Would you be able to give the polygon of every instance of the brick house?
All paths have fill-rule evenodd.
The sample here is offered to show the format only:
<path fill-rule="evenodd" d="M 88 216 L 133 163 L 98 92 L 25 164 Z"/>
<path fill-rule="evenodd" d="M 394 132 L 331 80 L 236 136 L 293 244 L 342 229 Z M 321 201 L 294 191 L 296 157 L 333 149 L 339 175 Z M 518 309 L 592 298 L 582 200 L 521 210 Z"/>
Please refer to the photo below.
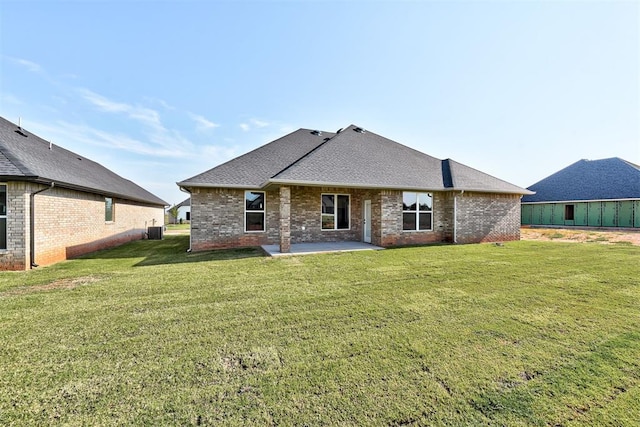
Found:
<path fill-rule="evenodd" d="M 163 226 L 165 202 L 132 182 L 121 177 L 97 163 L 49 142 L 0 117 L 0 270 L 23 270 L 39 265 L 45 265 L 144 237 L 148 226 Z"/>
<path fill-rule="evenodd" d="M 518 240 L 520 236 L 520 197 L 531 192 L 451 160 L 440 160 L 358 127 L 353 125 L 335 133 L 300 129 L 232 160 L 177 184 L 191 195 L 191 249 L 195 251 L 207 249 L 280 244 L 280 252 L 290 252 L 290 244 L 312 242 L 345 241 L 361 241 L 384 247 L 439 242 L 463 243 Z"/>

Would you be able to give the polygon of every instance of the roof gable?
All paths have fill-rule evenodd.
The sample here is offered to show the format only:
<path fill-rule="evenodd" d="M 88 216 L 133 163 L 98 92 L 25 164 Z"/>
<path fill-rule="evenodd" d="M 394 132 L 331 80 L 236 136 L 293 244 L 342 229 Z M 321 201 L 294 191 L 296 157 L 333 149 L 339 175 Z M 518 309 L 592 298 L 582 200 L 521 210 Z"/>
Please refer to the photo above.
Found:
<path fill-rule="evenodd" d="M 351 125 L 312 152 L 269 180 L 274 183 L 289 182 L 315 183 L 324 185 L 399 188 L 417 188 L 437 190 L 444 190 L 440 160 L 373 133 Z"/>
<path fill-rule="evenodd" d="M 186 187 L 225 187 L 260 188 L 266 180 L 275 175 L 323 143 L 335 134 L 319 132 L 307 129 L 300 129 L 274 141 L 259 147 L 254 150 L 195 176 L 178 183 L 178 185 Z"/>
<path fill-rule="evenodd" d="M 178 183 L 182 187 L 223 187 L 264 188 L 270 185 L 307 185 L 397 189 L 416 189 L 428 191 L 462 190 L 519 194 L 528 194 L 529 191 L 448 159 L 441 160 L 351 124 L 344 130 L 334 134 L 301 129 L 288 135 L 194 177 Z"/>
<path fill-rule="evenodd" d="M 523 197 L 522 202 L 598 200 L 640 199 L 640 167 L 622 159 L 616 157 L 599 160 L 580 160 L 565 168 L 532 185 L 529 189 L 537 193 Z"/>
<path fill-rule="evenodd" d="M 5 179 L 18 179 L 42 182 L 47 181 L 53 181 L 58 186 L 93 192 L 110 196 L 157 205 L 167 205 L 164 201 L 136 184 L 116 174 L 98 163 L 42 139 L 35 135 L 20 129 L 14 124 L 0 117 L 0 175 Z"/>

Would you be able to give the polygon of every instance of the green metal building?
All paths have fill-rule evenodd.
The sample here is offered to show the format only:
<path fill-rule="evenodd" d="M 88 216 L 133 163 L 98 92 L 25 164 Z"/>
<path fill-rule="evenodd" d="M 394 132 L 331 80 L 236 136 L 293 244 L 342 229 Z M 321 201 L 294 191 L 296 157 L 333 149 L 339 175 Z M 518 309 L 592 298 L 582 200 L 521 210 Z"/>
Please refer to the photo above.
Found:
<path fill-rule="evenodd" d="M 529 187 L 536 194 L 523 196 L 522 200 L 521 219 L 522 225 L 534 225 L 572 227 L 593 227 L 640 228 L 640 166 L 634 164 L 619 158 L 611 158 L 599 160 L 581 160 L 565 168 Z"/>

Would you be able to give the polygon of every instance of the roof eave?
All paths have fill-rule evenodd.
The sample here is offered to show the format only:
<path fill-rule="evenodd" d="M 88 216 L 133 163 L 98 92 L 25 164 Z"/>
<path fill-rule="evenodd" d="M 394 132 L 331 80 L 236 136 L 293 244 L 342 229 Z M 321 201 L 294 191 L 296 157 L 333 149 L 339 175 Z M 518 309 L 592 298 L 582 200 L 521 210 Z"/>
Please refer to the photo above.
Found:
<path fill-rule="evenodd" d="M 627 198 L 605 199 L 594 199 L 572 200 L 555 200 L 533 201 L 523 201 L 522 204 L 538 204 L 561 203 L 576 203 L 599 202 L 603 202 L 626 201 L 635 201 L 640 200 L 640 196 L 635 198 Z"/>
<path fill-rule="evenodd" d="M 271 186 L 288 185 L 294 185 L 314 187 L 339 187 L 365 189 L 378 189 L 401 190 L 439 191 L 446 191 L 449 189 L 442 187 L 420 187 L 414 186 L 392 185 L 367 184 L 339 182 L 321 181 L 284 180 L 284 179 L 273 180 L 273 179 L 264 183 L 261 188 L 266 188 Z"/>
<path fill-rule="evenodd" d="M 503 190 L 493 189 L 479 188 L 467 187 L 469 188 L 461 187 L 455 187 L 450 190 L 457 191 L 463 191 L 483 193 L 506 194 L 530 195 L 532 195 L 536 193 L 529 190 L 522 189 L 517 191 L 515 190 Z"/>
<path fill-rule="evenodd" d="M 258 186 L 254 185 L 240 184 L 223 184 L 201 183 L 195 183 L 177 182 L 176 184 L 182 189 L 188 190 L 192 188 L 217 188 L 240 189 L 251 189 L 258 190 L 263 188 L 263 186 L 259 185 Z"/>
<path fill-rule="evenodd" d="M 10 180 L 32 182 L 40 184 L 47 184 L 55 183 L 56 188 L 57 187 L 89 193 L 97 194 L 120 199 L 157 206 L 169 206 L 164 200 L 160 199 L 157 201 L 153 201 L 146 199 L 102 190 L 98 189 L 80 186 L 68 183 L 45 178 L 39 177 L 19 177 L 13 178 Z"/>

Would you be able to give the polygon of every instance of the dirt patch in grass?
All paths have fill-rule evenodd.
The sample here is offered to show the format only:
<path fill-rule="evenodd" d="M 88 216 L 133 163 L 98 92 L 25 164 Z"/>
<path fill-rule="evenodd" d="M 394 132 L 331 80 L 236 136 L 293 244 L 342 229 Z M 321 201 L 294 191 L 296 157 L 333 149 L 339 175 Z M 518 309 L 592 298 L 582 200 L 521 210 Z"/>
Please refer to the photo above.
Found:
<path fill-rule="evenodd" d="M 102 279 L 98 277 L 92 276 L 83 276 L 83 277 L 60 279 L 43 285 L 27 286 L 16 288 L 0 293 L 0 297 L 29 294 L 33 293 L 50 291 L 63 289 L 68 290 L 94 283 Z"/>
<path fill-rule="evenodd" d="M 640 246 L 640 231 L 633 231 L 629 230 L 619 231 L 588 230 L 566 229 L 559 229 L 555 228 L 551 229 L 539 228 L 521 228 L 521 240 L 548 241 L 575 242 L 583 243 L 584 242 L 591 242 L 607 244 L 628 244 Z"/>

